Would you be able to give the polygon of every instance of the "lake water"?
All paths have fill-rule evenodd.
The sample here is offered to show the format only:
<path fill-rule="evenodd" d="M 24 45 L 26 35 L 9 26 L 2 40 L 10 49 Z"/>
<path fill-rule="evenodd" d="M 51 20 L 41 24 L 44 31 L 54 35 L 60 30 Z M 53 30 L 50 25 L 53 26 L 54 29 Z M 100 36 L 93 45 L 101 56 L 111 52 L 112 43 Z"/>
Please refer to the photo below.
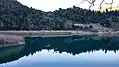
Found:
<path fill-rule="evenodd" d="M 24 45 L 11 47 L 5 48 L 0 49 L 0 67 L 119 67 L 119 37 L 108 37 L 90 36 L 72 36 L 68 37 L 41 37 L 29 38 L 25 38 L 25 43 Z"/>

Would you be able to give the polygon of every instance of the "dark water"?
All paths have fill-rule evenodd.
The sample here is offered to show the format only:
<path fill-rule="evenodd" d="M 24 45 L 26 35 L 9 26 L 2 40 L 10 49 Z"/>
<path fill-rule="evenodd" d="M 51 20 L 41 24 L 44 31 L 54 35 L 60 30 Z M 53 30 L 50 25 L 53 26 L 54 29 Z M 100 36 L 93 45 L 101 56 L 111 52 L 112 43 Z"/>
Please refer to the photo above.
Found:
<path fill-rule="evenodd" d="M 44 38 L 40 37 L 34 38 L 26 38 L 25 41 L 26 42 L 25 45 L 17 46 L 13 47 L 5 48 L 0 49 L 0 67 L 119 67 L 119 37 L 108 37 L 90 36 L 74 36 L 70 37 L 49 37 Z"/>

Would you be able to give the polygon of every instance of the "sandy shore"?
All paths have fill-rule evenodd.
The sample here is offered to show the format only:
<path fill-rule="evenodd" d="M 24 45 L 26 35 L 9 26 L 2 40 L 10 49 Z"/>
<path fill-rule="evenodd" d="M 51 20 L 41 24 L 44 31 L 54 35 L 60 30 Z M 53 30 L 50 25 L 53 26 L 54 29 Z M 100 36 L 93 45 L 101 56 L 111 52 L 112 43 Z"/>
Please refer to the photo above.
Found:
<path fill-rule="evenodd" d="M 0 49 L 2 47 L 6 47 L 11 46 L 23 44 L 25 43 L 24 40 L 25 37 L 57 37 L 66 36 L 81 35 L 90 35 L 105 36 L 119 36 L 119 31 L 113 32 L 93 32 L 79 31 L 74 31 L 70 30 L 64 31 L 65 30 L 62 30 L 58 31 L 0 31 Z"/>
<path fill-rule="evenodd" d="M 29 36 L 33 36 L 37 35 L 41 36 L 48 35 L 101 35 L 99 34 L 103 35 L 101 34 L 108 35 L 108 34 L 115 35 L 119 35 L 119 31 L 111 32 L 100 32 L 102 31 L 98 32 L 95 32 L 83 31 L 69 30 L 63 30 L 51 31 L 44 30 L 40 31 L 0 31 L 0 34 L 7 34 L 11 35 L 24 36 L 24 37 Z"/>

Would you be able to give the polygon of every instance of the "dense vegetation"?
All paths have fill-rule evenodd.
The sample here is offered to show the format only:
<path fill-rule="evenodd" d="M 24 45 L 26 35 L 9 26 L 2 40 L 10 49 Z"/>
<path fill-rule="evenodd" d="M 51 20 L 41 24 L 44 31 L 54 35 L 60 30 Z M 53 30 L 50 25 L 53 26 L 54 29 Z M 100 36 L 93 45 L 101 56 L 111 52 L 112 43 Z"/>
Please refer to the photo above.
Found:
<path fill-rule="evenodd" d="M 119 25 L 118 23 L 119 19 L 118 15 L 119 17 L 119 11 L 115 10 L 116 11 L 110 11 L 106 10 L 106 12 L 94 11 L 89 10 L 80 8 L 78 7 L 73 6 L 72 8 L 63 9 L 59 8 L 60 9 L 53 12 L 44 12 L 40 10 L 37 10 L 31 7 L 31 8 L 28 7 L 23 5 L 16 0 L 0 0 L 0 30 L 45 30 L 43 29 L 48 30 L 54 30 L 69 29 L 73 29 L 72 26 L 75 23 L 87 24 L 92 23 L 98 23 L 105 27 L 112 28 L 116 28 L 117 30 Z"/>

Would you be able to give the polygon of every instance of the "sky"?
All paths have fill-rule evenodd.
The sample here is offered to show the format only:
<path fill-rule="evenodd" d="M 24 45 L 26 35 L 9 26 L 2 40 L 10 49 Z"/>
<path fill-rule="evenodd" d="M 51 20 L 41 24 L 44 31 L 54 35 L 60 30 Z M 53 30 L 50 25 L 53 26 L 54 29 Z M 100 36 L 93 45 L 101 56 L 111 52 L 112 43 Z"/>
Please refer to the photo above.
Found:
<path fill-rule="evenodd" d="M 71 7 L 75 5 L 75 6 L 87 9 L 89 8 L 90 4 L 86 1 L 82 3 L 80 3 L 84 0 L 17 0 L 20 2 L 24 5 L 27 5 L 28 7 L 32 7 L 36 9 L 38 9 L 44 11 L 53 11 L 58 9 L 61 8 L 65 9 Z M 93 5 L 95 6 L 90 9 L 98 9 L 99 8 L 99 4 L 100 4 L 102 0 L 96 0 L 95 4 Z M 105 5 L 105 3 L 109 3 L 112 1 L 110 0 L 105 0 L 103 4 L 102 5 L 103 7 L 108 6 L 110 5 Z M 114 0 L 113 6 L 115 6 L 119 5 L 119 1 L 118 0 Z"/>

